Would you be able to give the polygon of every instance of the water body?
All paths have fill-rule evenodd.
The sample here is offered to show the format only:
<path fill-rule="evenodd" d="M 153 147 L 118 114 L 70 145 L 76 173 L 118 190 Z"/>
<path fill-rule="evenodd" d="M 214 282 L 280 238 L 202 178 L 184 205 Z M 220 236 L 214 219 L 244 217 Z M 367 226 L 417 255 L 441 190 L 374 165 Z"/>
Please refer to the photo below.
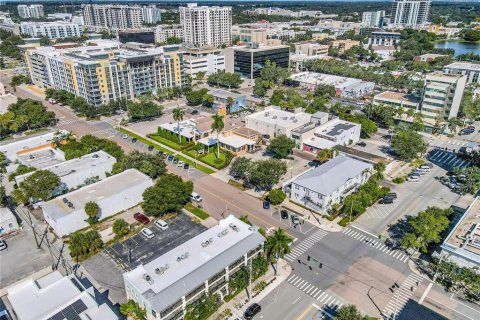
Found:
<path fill-rule="evenodd" d="M 439 42 L 435 42 L 434 44 L 435 48 L 448 49 L 454 49 L 455 51 L 455 56 L 466 53 L 471 52 L 476 54 L 480 54 L 480 42 L 472 43 L 473 42 L 453 41 L 443 41 Z"/>

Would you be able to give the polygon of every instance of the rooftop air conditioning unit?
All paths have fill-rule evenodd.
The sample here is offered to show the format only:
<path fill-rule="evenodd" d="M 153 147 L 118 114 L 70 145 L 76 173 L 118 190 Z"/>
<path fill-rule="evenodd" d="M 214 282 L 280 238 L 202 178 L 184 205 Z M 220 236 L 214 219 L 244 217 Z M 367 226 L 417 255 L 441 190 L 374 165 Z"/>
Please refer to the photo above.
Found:
<path fill-rule="evenodd" d="M 143 277 L 143 279 L 149 283 L 150 284 L 152 284 L 154 282 L 152 278 L 147 274 L 144 274 Z"/>
<path fill-rule="evenodd" d="M 273 116 L 272 119 L 277 119 L 277 116 Z"/>
<path fill-rule="evenodd" d="M 289 118 L 287 117 L 282 117 L 283 120 L 287 120 Z"/>

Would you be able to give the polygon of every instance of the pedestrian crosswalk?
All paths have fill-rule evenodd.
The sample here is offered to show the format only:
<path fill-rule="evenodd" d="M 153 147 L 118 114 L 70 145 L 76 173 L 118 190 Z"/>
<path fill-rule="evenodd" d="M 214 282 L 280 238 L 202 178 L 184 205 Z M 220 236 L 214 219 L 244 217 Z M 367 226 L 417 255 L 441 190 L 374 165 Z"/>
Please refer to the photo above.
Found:
<path fill-rule="evenodd" d="M 444 147 L 447 145 L 455 146 L 459 146 L 459 147 L 463 146 L 466 142 L 464 141 L 454 140 L 452 139 L 447 141 L 437 140 L 431 140 L 428 142 L 430 146 L 435 147 Z"/>
<path fill-rule="evenodd" d="M 356 231 L 350 228 L 348 228 L 343 230 L 343 233 L 359 241 L 365 242 L 365 243 L 382 252 L 389 255 L 398 260 L 404 263 L 408 261 L 409 256 L 401 251 L 391 249 L 379 240 L 361 233 L 363 232 Z"/>
<path fill-rule="evenodd" d="M 386 305 L 383 310 L 384 319 L 394 319 L 400 314 L 402 310 L 405 306 L 410 298 L 411 298 L 421 282 L 422 282 L 423 278 L 417 274 L 411 273 L 404 281 L 399 288 L 396 288 L 392 297 Z"/>
<path fill-rule="evenodd" d="M 300 256 L 309 249 L 316 243 L 319 241 L 329 233 L 323 230 L 318 230 L 313 234 L 302 241 L 298 243 L 300 244 L 295 245 L 291 248 L 291 252 L 284 257 L 286 260 L 291 261 L 295 261 L 293 260 Z"/>
<path fill-rule="evenodd" d="M 459 158 L 454 152 L 438 149 L 436 149 L 431 151 L 428 157 L 429 161 L 432 161 L 433 163 L 440 164 L 448 166 L 452 168 L 457 167 L 465 167 L 469 165 L 470 164 L 466 161 Z"/>
<path fill-rule="evenodd" d="M 341 307 L 344 304 L 331 295 L 305 280 L 297 275 L 291 275 L 287 280 L 287 282 L 298 289 L 302 291 L 316 300 L 316 304 L 322 306 L 327 305 L 329 308 L 334 310 Z"/>
<path fill-rule="evenodd" d="M 57 124 L 57 126 L 63 126 L 73 123 L 80 121 L 77 119 L 70 119 L 68 120 L 60 120 Z"/>

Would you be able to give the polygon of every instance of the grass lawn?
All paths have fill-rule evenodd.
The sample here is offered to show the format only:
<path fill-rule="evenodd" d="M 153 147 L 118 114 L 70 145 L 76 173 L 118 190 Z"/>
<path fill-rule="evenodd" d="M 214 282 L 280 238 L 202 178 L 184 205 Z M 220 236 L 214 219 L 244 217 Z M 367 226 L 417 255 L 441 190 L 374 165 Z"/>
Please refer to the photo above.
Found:
<path fill-rule="evenodd" d="M 158 144 L 148 140 L 143 137 L 136 134 L 124 128 L 120 128 L 119 131 L 137 139 L 142 142 L 148 145 L 152 146 L 156 149 L 164 152 L 168 154 L 172 155 L 175 154 L 171 151 L 167 149 L 162 147 Z M 193 167 L 207 174 L 211 174 L 215 172 L 215 171 L 207 167 L 195 163 L 191 160 L 178 154 L 177 153 L 176 157 Z"/>
<path fill-rule="evenodd" d="M 43 132 L 49 131 L 49 129 L 47 128 L 38 128 L 40 129 L 36 129 L 24 132 L 24 135 L 31 135 Z"/>
<path fill-rule="evenodd" d="M 197 160 L 198 160 L 207 164 L 217 169 L 221 169 L 227 166 L 228 164 L 228 158 L 225 153 L 221 150 L 220 151 L 220 157 L 221 158 L 217 159 L 216 154 L 216 152 L 210 152 L 205 155 L 201 157 L 197 156 Z M 196 150 L 189 150 L 187 154 L 194 159 L 195 157 Z"/>
<path fill-rule="evenodd" d="M 179 151 L 183 149 L 184 147 L 177 143 L 176 143 L 157 134 L 149 134 L 148 137 L 165 145 L 169 147 Z"/>
<path fill-rule="evenodd" d="M 203 210 L 196 207 L 192 204 L 191 203 L 187 203 L 185 206 L 185 209 L 189 211 L 199 218 L 203 220 L 207 219 L 209 216 L 209 214 L 204 211 Z"/>

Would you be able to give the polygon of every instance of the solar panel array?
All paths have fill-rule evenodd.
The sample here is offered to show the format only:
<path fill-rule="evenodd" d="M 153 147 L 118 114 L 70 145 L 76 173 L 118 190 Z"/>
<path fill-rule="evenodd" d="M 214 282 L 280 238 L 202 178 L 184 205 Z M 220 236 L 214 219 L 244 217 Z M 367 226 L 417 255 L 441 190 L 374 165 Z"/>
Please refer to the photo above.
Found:
<path fill-rule="evenodd" d="M 80 299 L 79 299 L 63 309 L 59 312 L 48 319 L 49 320 L 81 320 L 80 316 L 78 315 L 87 310 L 87 307 L 84 302 Z"/>

